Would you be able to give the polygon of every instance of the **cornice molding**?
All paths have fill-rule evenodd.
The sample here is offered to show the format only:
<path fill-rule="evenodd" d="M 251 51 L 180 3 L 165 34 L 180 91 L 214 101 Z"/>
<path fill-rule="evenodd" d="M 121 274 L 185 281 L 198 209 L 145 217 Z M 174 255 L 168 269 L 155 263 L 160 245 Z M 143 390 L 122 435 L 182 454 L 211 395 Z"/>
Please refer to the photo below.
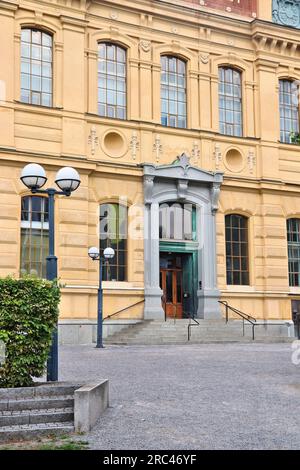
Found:
<path fill-rule="evenodd" d="M 0 9 L 10 10 L 11 11 L 15 11 L 19 8 L 19 4 L 20 0 L 2 0 L 0 4 Z"/>

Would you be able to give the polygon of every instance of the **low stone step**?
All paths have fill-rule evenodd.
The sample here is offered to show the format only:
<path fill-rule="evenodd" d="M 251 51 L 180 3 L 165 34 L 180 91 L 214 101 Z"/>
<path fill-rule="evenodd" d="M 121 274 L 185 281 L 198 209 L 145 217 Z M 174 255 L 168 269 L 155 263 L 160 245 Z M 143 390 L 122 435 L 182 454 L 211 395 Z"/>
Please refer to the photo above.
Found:
<path fill-rule="evenodd" d="M 4 411 L 0 412 L 0 428 L 6 426 L 37 424 L 59 422 L 72 422 L 74 419 L 74 412 L 73 408 L 63 408 L 61 409 L 35 410 L 15 411 Z"/>
<path fill-rule="evenodd" d="M 30 387 L 19 388 L 9 389 L 0 389 L 0 401 L 7 399 L 12 400 L 16 398 L 32 399 L 36 397 L 39 398 L 47 397 L 64 396 L 69 396 L 74 395 L 74 391 L 82 386 L 82 383 L 75 384 L 71 384 L 66 382 L 58 385 L 55 383 L 52 384 L 48 383 L 38 383 L 34 386 Z"/>
<path fill-rule="evenodd" d="M 0 442 L 30 440 L 39 437 L 47 437 L 63 435 L 68 434 L 74 432 L 74 426 L 73 422 L 67 422 L 63 423 L 59 422 L 54 422 L 52 423 L 35 424 L 19 425 L 7 426 L 0 428 Z"/>
<path fill-rule="evenodd" d="M 74 406 L 74 398 L 73 394 L 68 396 L 58 397 L 47 397 L 31 399 L 5 400 L 0 400 L 0 411 L 7 411 L 28 410 L 47 409 L 69 408 Z"/>

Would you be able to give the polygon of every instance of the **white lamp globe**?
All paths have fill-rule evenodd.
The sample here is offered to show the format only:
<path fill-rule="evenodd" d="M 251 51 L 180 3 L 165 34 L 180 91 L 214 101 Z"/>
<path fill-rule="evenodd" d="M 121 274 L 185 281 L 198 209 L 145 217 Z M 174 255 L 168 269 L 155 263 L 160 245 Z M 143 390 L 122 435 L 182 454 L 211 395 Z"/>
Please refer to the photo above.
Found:
<path fill-rule="evenodd" d="M 59 170 L 56 175 L 55 182 L 59 188 L 63 191 L 70 193 L 74 191 L 79 187 L 80 183 L 81 183 L 79 174 L 74 168 L 70 167 L 64 167 Z"/>
<path fill-rule="evenodd" d="M 27 165 L 22 169 L 21 176 L 20 178 L 24 185 L 31 190 L 37 190 L 43 187 L 47 181 L 47 179 L 46 174 L 44 169 L 41 165 L 32 163 Z"/>
<path fill-rule="evenodd" d="M 105 249 L 103 253 L 105 259 L 110 259 L 114 258 L 115 254 L 115 252 L 113 248 L 109 247 Z"/>
<path fill-rule="evenodd" d="M 89 247 L 88 253 L 89 257 L 93 260 L 94 260 L 98 259 L 100 255 L 99 248 L 97 247 L 91 247 L 90 249 Z"/>

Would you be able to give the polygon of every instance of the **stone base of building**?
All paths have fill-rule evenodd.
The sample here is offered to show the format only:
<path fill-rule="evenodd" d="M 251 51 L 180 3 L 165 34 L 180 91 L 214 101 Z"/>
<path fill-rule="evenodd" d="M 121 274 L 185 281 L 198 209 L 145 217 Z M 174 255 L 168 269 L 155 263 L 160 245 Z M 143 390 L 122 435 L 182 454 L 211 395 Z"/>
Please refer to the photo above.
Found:
<path fill-rule="evenodd" d="M 197 318 L 210 320 L 211 319 L 221 319 L 223 315 L 221 309 L 219 302 L 220 298 L 220 291 L 216 290 L 200 290 L 202 291 L 197 291 L 198 305 Z"/>
<path fill-rule="evenodd" d="M 154 288 L 150 289 L 145 289 L 145 299 L 144 320 L 165 320 L 165 313 L 162 306 L 162 297 L 163 293 L 162 289 L 158 288 Z"/>
<path fill-rule="evenodd" d="M 96 343 L 97 335 L 97 320 L 91 320 L 77 319 L 75 320 L 59 320 L 58 329 L 59 345 L 71 345 Z M 103 337 L 104 339 L 130 326 L 141 322 L 142 320 L 121 319 L 119 320 L 110 320 L 103 323 Z"/>

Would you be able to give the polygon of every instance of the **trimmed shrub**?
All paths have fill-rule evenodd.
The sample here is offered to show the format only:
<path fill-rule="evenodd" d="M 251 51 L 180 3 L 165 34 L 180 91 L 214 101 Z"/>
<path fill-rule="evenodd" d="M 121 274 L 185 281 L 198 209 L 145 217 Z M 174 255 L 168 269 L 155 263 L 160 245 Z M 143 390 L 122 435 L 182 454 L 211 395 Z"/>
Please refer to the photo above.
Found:
<path fill-rule="evenodd" d="M 19 280 L 8 277 L 0 280 L 0 339 L 5 345 L 5 362 L 0 365 L 0 387 L 21 387 L 30 386 L 34 383 L 32 377 L 41 377 L 45 371 L 46 363 L 51 344 L 52 334 L 58 319 L 58 307 L 60 299 L 60 290 L 56 282 L 52 282 L 37 278 L 25 277 Z"/>

